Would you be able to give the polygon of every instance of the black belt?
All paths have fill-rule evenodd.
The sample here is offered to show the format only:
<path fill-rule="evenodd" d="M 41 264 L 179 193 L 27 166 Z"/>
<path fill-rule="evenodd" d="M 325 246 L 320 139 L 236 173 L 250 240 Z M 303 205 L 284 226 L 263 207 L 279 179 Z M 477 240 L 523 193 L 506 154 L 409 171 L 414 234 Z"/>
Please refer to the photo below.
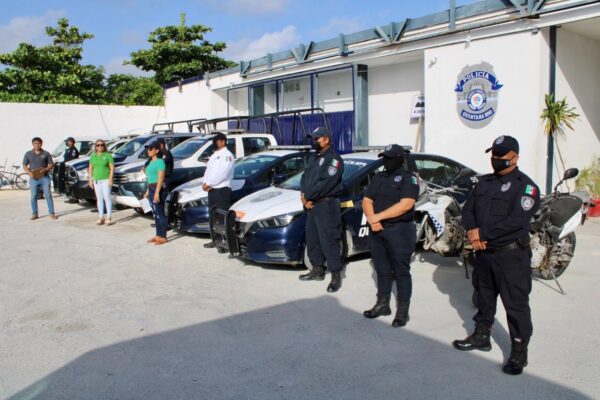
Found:
<path fill-rule="evenodd" d="M 326 201 L 333 200 L 337 200 L 337 197 L 329 196 L 325 196 L 327 197 L 323 197 L 317 200 L 314 200 L 313 203 L 320 203 Z"/>
<path fill-rule="evenodd" d="M 156 188 L 157 187 L 157 183 L 152 183 L 147 185 L 150 187 Z"/>
<path fill-rule="evenodd" d="M 482 251 L 484 252 L 492 254 L 505 252 L 517 249 L 525 249 L 530 247 L 528 246 L 524 246 L 517 241 L 514 241 L 504 246 L 496 247 L 489 247 Z"/>

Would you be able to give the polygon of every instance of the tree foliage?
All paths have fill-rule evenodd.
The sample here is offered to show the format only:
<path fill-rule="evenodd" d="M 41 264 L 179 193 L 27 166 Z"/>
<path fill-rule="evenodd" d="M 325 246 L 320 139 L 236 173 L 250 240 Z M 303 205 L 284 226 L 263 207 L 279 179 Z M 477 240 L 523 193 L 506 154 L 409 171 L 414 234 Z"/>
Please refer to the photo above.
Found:
<path fill-rule="evenodd" d="M 137 77 L 127 74 L 113 74 L 108 77 L 106 85 L 106 96 L 105 101 L 110 104 L 135 105 L 163 105 L 163 96 L 162 87 L 151 78 L 145 77 Z"/>
<path fill-rule="evenodd" d="M 555 102 L 553 94 L 545 94 L 545 103 L 546 107 L 542 112 L 540 117 L 543 121 L 545 134 L 549 136 L 553 139 L 562 168 L 563 174 L 566 169 L 564 159 L 558 143 L 558 137 L 566 138 L 566 127 L 574 131 L 574 124 L 580 115 L 575 112 L 575 107 L 572 107 L 567 103 L 566 98 Z M 557 169 L 560 173 L 558 166 Z"/>
<path fill-rule="evenodd" d="M 220 58 L 217 53 L 221 52 L 226 48 L 226 44 L 222 42 L 212 43 L 205 39 L 205 34 L 213 30 L 203 25 L 196 25 L 186 26 L 185 14 L 181 14 L 180 25 L 160 27 L 150 33 L 148 41 L 151 45 L 150 49 L 139 50 L 131 53 L 131 60 L 126 62 L 146 71 L 155 71 L 155 81 L 162 85 L 200 75 L 205 72 L 211 72 L 236 65 L 235 63 Z"/>
<path fill-rule="evenodd" d="M 103 69 L 92 65 L 81 65 L 83 42 L 94 37 L 90 33 L 81 33 L 77 27 L 71 26 L 66 18 L 60 18 L 56 27 L 46 27 L 46 34 L 52 38 L 52 45 L 38 47 L 22 42 L 14 52 L 0 55 L 0 63 L 8 66 L 0 74 L 0 101 L 55 103 L 95 103 L 104 96 L 103 79 L 104 81 Z"/>

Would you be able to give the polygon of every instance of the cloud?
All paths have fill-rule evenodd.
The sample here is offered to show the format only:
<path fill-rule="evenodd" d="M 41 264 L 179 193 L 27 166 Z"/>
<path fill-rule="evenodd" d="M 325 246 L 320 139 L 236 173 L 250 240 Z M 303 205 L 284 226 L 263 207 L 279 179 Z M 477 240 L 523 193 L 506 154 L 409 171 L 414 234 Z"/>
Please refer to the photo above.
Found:
<path fill-rule="evenodd" d="M 341 33 L 347 34 L 356 32 L 365 29 L 365 25 L 359 17 L 332 17 L 325 26 L 315 31 L 315 34 L 321 37 L 327 37 L 327 38 L 335 36 Z"/>
<path fill-rule="evenodd" d="M 105 71 L 106 76 L 113 74 L 130 74 L 136 76 L 144 76 L 148 77 L 154 75 L 154 72 L 150 71 L 143 71 L 132 65 L 123 65 L 123 61 L 127 58 L 125 57 L 115 57 L 110 60 L 104 65 Z"/>
<path fill-rule="evenodd" d="M 40 16 L 28 16 L 14 17 L 6 25 L 0 25 L 0 53 L 5 53 L 14 51 L 20 43 L 25 42 L 35 45 L 44 45 L 50 43 L 50 38 L 46 35 L 45 30 L 46 26 L 56 25 L 57 19 L 65 15 L 65 11 L 50 10 Z"/>
<path fill-rule="evenodd" d="M 300 37 L 295 26 L 289 25 L 280 31 L 267 33 L 255 40 L 245 38 L 237 41 L 230 42 L 227 48 L 223 53 L 223 57 L 237 62 L 241 60 L 245 61 L 265 56 L 266 54 L 288 49 L 297 46 L 300 42 Z"/>
<path fill-rule="evenodd" d="M 259 15 L 279 13 L 285 10 L 290 0 L 211 0 L 213 7 L 234 14 L 244 14 L 242 15 L 250 14 Z"/>

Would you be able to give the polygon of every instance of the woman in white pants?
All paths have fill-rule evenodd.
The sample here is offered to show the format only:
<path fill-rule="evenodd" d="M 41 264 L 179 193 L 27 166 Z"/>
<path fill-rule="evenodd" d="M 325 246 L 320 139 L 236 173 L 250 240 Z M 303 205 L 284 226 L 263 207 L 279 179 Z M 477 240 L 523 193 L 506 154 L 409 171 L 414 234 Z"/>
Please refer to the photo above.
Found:
<path fill-rule="evenodd" d="M 111 154 L 107 151 L 106 144 L 101 140 L 97 140 L 95 144 L 95 151 L 90 158 L 88 174 L 90 187 L 94 189 L 97 200 L 97 206 L 99 214 L 97 225 L 112 225 L 111 216 L 112 209 L 111 194 L 111 189 L 114 170 L 114 161 Z M 106 219 L 104 219 L 105 209 L 106 204 Z"/>

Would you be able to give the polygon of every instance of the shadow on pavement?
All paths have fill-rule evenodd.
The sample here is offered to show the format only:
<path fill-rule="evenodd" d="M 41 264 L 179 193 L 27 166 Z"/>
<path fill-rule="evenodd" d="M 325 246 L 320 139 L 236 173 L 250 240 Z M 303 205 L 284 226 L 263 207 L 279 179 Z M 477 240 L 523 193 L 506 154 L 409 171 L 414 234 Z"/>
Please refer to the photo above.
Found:
<path fill-rule="evenodd" d="M 324 296 L 316 299 L 291 302 L 115 344 L 86 353 L 14 395 L 11 399 L 292 399 L 375 399 L 392 398 L 487 399 L 538 398 L 583 399 L 587 397 L 576 391 L 526 373 L 518 378 L 502 374 L 499 364 L 482 358 L 479 354 L 458 352 L 447 343 L 441 343 L 403 329 L 395 329 L 380 321 L 367 320 L 358 313 L 342 307 L 334 297 Z M 535 360 L 531 360 L 530 369 L 535 368 Z"/>

